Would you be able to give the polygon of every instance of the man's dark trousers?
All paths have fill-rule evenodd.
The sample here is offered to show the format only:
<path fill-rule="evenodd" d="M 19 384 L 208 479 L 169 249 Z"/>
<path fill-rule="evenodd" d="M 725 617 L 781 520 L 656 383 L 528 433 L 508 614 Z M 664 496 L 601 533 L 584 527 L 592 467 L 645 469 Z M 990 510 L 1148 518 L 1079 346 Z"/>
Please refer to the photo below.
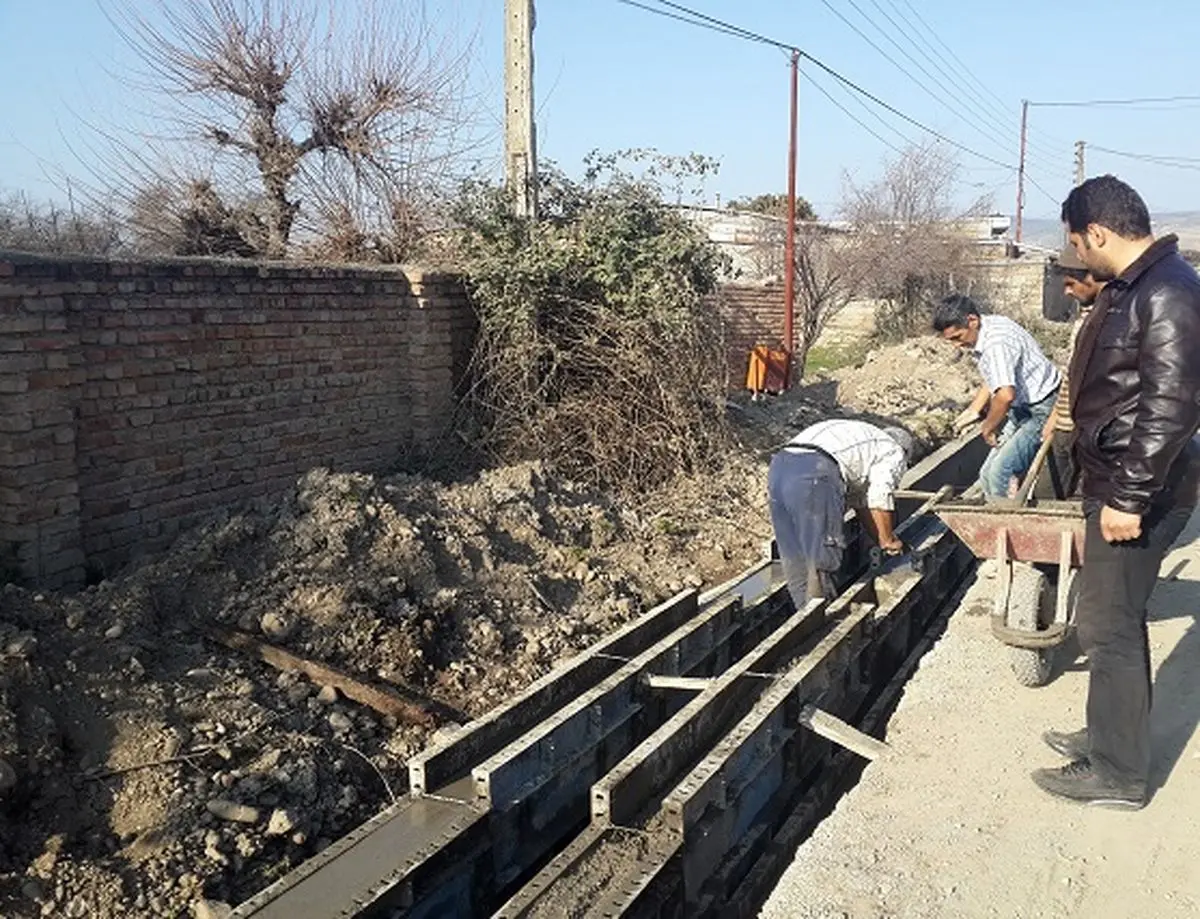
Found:
<path fill-rule="evenodd" d="M 1080 576 L 1076 623 L 1080 644 L 1088 660 L 1090 674 L 1087 707 L 1087 723 L 1092 767 L 1106 780 L 1145 789 L 1150 776 L 1150 744 L 1151 668 L 1147 627 L 1147 603 L 1155 585 L 1162 560 L 1192 514 L 1193 507 L 1152 508 L 1142 519 L 1142 535 L 1135 541 L 1109 544 L 1102 537 L 1099 524 L 1100 504 L 1092 500 L 1085 503 L 1087 522 L 1084 561 Z"/>

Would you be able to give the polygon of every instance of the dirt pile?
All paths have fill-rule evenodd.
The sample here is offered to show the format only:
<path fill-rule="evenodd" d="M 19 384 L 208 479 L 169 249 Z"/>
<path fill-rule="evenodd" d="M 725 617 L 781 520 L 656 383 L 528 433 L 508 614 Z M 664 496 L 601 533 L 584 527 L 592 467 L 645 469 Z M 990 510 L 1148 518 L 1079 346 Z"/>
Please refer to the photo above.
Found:
<path fill-rule="evenodd" d="M 4 799 L 0 822 L 0 915 L 110 917 L 186 915 L 197 900 L 240 901 L 373 814 L 405 790 L 404 762 L 427 740 L 429 729 L 395 721 L 292 673 L 280 673 L 211 639 L 213 626 L 236 629 L 367 682 L 399 685 L 467 718 L 485 711 L 615 626 L 683 587 L 717 583 L 750 563 L 770 536 L 760 464 L 735 458 L 725 471 L 648 498 L 645 508 L 623 507 L 550 476 L 538 463 L 496 470 L 452 486 L 409 475 L 384 477 L 313 470 L 281 503 L 217 516 L 153 562 L 73 596 L 36 593 L 9 585 L 0 594 L 0 754 L 16 767 L 20 785 Z"/>
<path fill-rule="evenodd" d="M 845 407 L 866 414 L 899 421 L 928 443 L 941 441 L 953 436 L 952 421 L 968 404 L 981 382 L 975 363 L 967 353 L 930 337 L 924 337 L 877 348 L 869 352 L 861 365 L 834 372 L 831 377 L 836 383 L 836 393 L 829 396 Z"/>

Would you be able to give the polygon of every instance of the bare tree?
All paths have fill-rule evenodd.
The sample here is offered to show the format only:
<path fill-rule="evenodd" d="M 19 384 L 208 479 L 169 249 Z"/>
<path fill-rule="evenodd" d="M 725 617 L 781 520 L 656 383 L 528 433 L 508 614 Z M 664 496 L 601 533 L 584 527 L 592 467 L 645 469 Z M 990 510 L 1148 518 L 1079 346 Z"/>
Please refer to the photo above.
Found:
<path fill-rule="evenodd" d="M 828 229 L 816 224 L 806 224 L 797 228 L 794 253 L 795 279 L 795 327 L 796 343 L 793 355 L 793 372 L 797 378 L 802 377 L 809 351 L 829 321 L 860 293 L 868 265 L 857 250 L 856 240 L 850 235 Z"/>
<path fill-rule="evenodd" d="M 957 206 L 960 166 L 951 153 L 940 144 L 933 143 L 906 148 L 896 159 L 887 162 L 882 177 L 863 187 L 846 178 L 842 213 L 853 229 L 855 258 L 860 262 L 865 283 L 864 293 L 880 300 L 876 324 L 882 334 L 902 335 L 915 331 L 924 319 L 924 308 L 929 299 L 953 287 L 966 268 L 972 245 L 971 235 L 963 232 L 963 222 L 986 212 L 989 202 L 983 198 L 965 207 Z"/>
<path fill-rule="evenodd" d="M 123 247 L 119 220 L 111 209 L 98 207 L 86 211 L 78 208 L 68 186 L 68 200 L 65 207 L 52 203 L 39 205 L 24 194 L 14 194 L 0 201 L 0 248 L 47 254 L 111 255 Z"/>
<path fill-rule="evenodd" d="M 111 0 L 110 18 L 141 60 L 141 72 L 130 76 L 131 86 L 152 103 L 150 117 L 165 129 L 135 139 L 111 136 L 96 173 L 108 173 L 130 191 L 126 201 L 142 240 L 159 240 L 167 248 L 199 254 L 254 254 L 280 259 L 319 242 L 330 231 L 342 250 L 345 239 L 390 235 L 402 203 L 421 208 L 431 189 L 445 187 L 464 148 L 464 132 L 470 128 L 466 87 L 468 52 L 456 35 L 434 27 L 418 0 L 172 0 Z"/>
<path fill-rule="evenodd" d="M 795 293 L 793 372 L 797 377 L 802 375 L 809 351 L 829 321 L 863 290 L 865 276 L 870 266 L 860 254 L 856 235 L 841 228 L 813 220 L 797 221 L 794 252 L 794 271 Z M 777 280 L 783 278 L 786 262 L 786 220 L 765 214 L 755 229 L 755 241 L 745 253 L 755 277 Z"/>

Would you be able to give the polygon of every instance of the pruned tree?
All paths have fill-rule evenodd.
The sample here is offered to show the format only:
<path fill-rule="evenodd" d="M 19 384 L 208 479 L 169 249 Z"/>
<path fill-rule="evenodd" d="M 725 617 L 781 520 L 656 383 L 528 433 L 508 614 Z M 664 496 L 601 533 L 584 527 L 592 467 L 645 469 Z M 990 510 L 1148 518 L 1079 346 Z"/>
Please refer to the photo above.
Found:
<path fill-rule="evenodd" d="M 143 99 L 153 102 L 148 117 L 169 128 L 133 139 L 109 134 L 94 173 L 112 177 L 104 186 L 130 189 L 125 200 L 141 240 L 174 251 L 285 257 L 321 243 L 328 232 L 340 252 L 349 238 L 359 241 L 345 256 L 364 256 L 365 240 L 392 236 L 398 211 L 426 208 L 431 194 L 450 187 L 471 121 L 466 110 L 467 48 L 426 17 L 423 3 L 407 0 L 391 3 L 357 0 L 108 0 L 111 19 L 142 62 L 140 72 L 128 77 Z M 415 234 L 406 224 L 404 249 Z"/>
<path fill-rule="evenodd" d="M 987 212 L 989 202 L 983 198 L 963 207 L 958 205 L 960 165 L 949 150 L 937 143 L 911 146 L 885 165 L 883 175 L 862 187 L 846 177 L 841 212 L 855 234 L 854 256 L 863 266 L 864 294 L 878 299 L 877 332 L 886 336 L 907 335 L 922 327 L 928 300 L 952 288 L 968 266 L 972 245 L 971 237 L 962 231 L 963 221 Z"/>

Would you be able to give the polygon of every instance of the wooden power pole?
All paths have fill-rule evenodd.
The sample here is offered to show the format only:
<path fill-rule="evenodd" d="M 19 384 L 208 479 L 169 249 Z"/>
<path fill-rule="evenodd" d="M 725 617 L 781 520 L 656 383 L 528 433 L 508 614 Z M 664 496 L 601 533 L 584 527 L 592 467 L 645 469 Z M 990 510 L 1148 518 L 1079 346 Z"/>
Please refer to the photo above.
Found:
<path fill-rule="evenodd" d="M 533 32 L 535 25 L 534 0 L 505 0 L 505 163 L 507 184 L 514 194 L 516 211 L 519 216 L 534 218 L 537 213 L 537 180 L 533 82 Z"/>

